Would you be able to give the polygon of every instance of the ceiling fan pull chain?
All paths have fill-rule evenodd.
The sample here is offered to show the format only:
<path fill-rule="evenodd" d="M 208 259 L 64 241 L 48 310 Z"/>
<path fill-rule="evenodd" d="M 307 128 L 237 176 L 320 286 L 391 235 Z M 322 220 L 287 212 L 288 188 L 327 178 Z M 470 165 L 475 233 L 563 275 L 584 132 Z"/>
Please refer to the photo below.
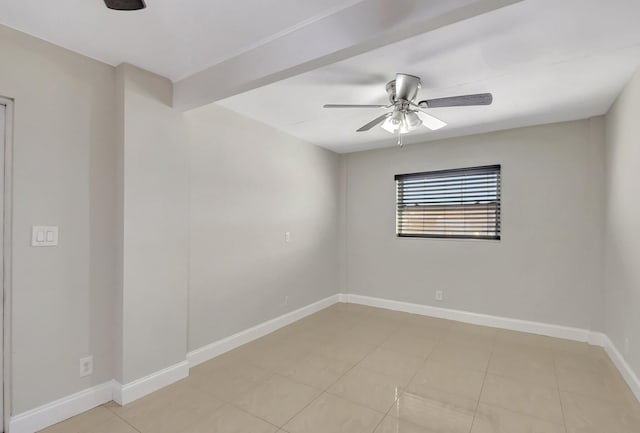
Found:
<path fill-rule="evenodd" d="M 398 144 L 401 148 L 403 145 L 402 138 L 402 134 L 398 131 Z"/>

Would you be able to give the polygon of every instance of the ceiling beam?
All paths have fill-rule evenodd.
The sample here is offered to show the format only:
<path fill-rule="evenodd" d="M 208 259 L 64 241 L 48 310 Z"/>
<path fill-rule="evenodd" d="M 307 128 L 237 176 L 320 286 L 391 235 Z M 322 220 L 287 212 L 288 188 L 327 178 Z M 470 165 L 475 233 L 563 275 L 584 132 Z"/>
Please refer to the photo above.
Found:
<path fill-rule="evenodd" d="M 394 0 L 364 0 L 354 5 L 309 23 L 264 44 L 174 83 L 174 107 L 184 111 L 192 109 L 327 65 L 410 37 L 437 29 L 521 1 L 517 0 Z"/>

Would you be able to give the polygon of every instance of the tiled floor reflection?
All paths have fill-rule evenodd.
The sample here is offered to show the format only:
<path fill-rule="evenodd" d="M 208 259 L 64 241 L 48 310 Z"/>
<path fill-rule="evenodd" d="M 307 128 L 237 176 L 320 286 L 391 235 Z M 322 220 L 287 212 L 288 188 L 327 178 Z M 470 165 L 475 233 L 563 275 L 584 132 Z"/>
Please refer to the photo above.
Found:
<path fill-rule="evenodd" d="M 602 349 L 586 344 L 349 304 L 336 305 L 192 369 L 188 378 L 124 407 L 110 403 L 44 430 L 50 433 L 426 433 L 640 433 L 640 406 Z"/>

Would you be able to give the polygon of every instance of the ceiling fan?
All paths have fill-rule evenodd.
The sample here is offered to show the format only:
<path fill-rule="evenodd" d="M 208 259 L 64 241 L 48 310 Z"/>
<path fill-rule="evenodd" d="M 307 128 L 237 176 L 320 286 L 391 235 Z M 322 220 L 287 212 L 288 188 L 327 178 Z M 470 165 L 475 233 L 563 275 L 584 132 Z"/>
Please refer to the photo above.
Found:
<path fill-rule="evenodd" d="M 140 10 L 146 7 L 144 0 L 104 0 L 107 8 L 115 10 L 126 11 Z"/>
<path fill-rule="evenodd" d="M 386 90 L 391 104 L 385 105 L 325 104 L 324 108 L 394 108 L 391 112 L 385 113 L 359 128 L 357 132 L 367 131 L 380 124 L 383 129 L 398 135 L 398 144 L 402 145 L 402 135 L 416 129 L 422 125 L 431 130 L 436 130 L 446 126 L 445 122 L 425 112 L 422 108 L 431 108 L 488 105 L 492 104 L 493 98 L 491 93 L 474 94 L 425 100 L 415 102 L 421 86 L 421 79 L 416 76 L 401 73 L 397 73 L 395 79 L 386 84 Z"/>

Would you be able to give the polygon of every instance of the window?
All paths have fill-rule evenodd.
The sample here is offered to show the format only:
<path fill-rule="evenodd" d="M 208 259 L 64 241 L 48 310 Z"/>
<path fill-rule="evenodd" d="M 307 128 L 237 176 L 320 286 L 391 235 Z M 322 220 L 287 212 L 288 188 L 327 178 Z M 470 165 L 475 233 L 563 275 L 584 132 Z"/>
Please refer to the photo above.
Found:
<path fill-rule="evenodd" d="M 486 166 L 407 174 L 395 175 L 397 194 L 396 231 L 398 237 L 462 238 L 477 239 L 500 239 L 500 210 L 501 187 L 500 177 L 501 169 L 500 165 Z"/>

